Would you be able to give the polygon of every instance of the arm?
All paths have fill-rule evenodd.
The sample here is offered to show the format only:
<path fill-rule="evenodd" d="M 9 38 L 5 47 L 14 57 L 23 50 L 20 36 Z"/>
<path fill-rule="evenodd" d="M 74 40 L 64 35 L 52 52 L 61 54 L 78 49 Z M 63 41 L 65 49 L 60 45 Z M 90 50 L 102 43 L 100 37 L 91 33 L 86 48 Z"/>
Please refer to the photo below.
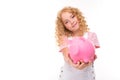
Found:
<path fill-rule="evenodd" d="M 67 48 L 63 48 L 61 51 L 63 55 L 65 61 L 69 63 L 70 65 L 74 65 L 73 64 L 72 60 L 69 55 L 68 48 L 66 47 Z"/>
<path fill-rule="evenodd" d="M 72 66 L 80 70 L 81 70 L 88 66 L 92 64 L 92 62 L 87 63 L 87 64 L 82 61 L 77 62 L 77 64 L 74 64 L 72 60 L 69 55 L 68 50 L 69 49 L 65 48 L 61 50 L 63 54 L 64 58 L 64 60 L 70 64 Z"/>
<path fill-rule="evenodd" d="M 70 58 L 68 48 L 67 39 L 65 37 L 61 39 L 61 43 L 62 43 L 60 47 L 60 52 L 62 52 L 64 59 L 64 60 L 72 66 L 80 70 L 90 65 L 92 62 L 86 63 L 85 63 L 82 61 L 78 61 L 77 64 L 73 63 L 72 59 Z"/>

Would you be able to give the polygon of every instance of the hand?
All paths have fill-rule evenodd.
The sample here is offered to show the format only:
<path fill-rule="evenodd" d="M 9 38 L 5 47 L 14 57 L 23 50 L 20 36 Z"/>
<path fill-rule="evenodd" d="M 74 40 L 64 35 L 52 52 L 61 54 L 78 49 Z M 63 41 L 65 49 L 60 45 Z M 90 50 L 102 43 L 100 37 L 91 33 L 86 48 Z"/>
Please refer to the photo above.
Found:
<path fill-rule="evenodd" d="M 86 63 L 82 61 L 78 61 L 76 64 L 74 63 L 73 62 L 68 53 L 67 56 L 64 56 L 64 59 L 72 66 L 80 70 L 81 70 L 88 66 L 92 64 L 92 62 L 90 62 Z"/>
<path fill-rule="evenodd" d="M 81 70 L 88 66 L 92 64 L 92 62 L 84 63 L 83 61 L 79 62 L 81 61 L 77 62 L 78 63 L 73 65 L 73 66 L 78 69 Z"/>
<path fill-rule="evenodd" d="M 62 50 L 64 57 L 65 61 L 67 62 L 74 67 L 80 70 L 92 64 L 92 62 L 85 63 L 82 61 L 78 61 L 77 64 L 73 63 L 72 59 L 71 59 L 69 54 L 67 48 L 65 48 Z M 95 60 L 97 58 L 96 54 L 95 56 Z"/>
<path fill-rule="evenodd" d="M 78 63 L 73 65 L 75 68 L 76 66 L 76 68 L 81 70 L 82 69 L 83 69 L 88 66 L 92 64 L 94 62 L 89 61 L 91 62 L 86 63 L 82 61 L 78 61 L 80 62 L 76 62 Z M 95 61 L 97 59 L 97 55 L 95 55 L 94 58 Z"/>

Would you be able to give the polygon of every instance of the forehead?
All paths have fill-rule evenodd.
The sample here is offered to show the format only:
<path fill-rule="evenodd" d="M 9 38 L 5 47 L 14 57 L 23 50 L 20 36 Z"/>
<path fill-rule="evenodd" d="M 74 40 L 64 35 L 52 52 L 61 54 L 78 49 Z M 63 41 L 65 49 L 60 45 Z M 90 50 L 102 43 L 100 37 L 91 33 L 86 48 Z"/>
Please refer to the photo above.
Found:
<path fill-rule="evenodd" d="M 64 20 L 65 19 L 69 19 L 72 15 L 72 13 L 68 12 L 64 12 L 61 14 L 61 18 Z"/>

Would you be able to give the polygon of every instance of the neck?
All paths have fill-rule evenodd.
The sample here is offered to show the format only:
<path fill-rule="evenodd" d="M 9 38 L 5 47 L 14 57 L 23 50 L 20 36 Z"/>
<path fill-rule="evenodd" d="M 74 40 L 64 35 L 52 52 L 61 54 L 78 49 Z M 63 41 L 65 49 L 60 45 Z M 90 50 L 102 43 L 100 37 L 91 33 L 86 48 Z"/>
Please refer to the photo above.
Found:
<path fill-rule="evenodd" d="M 75 32 L 71 35 L 74 37 L 78 37 L 82 36 L 81 33 L 82 32 Z"/>

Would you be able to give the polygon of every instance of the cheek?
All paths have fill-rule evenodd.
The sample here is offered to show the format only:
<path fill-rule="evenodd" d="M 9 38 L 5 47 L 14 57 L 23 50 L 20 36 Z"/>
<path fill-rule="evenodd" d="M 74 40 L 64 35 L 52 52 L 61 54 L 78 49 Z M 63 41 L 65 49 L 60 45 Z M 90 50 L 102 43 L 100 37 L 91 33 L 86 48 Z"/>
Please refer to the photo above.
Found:
<path fill-rule="evenodd" d="M 65 24 L 66 29 L 70 29 L 70 25 L 68 23 L 66 26 Z"/>

